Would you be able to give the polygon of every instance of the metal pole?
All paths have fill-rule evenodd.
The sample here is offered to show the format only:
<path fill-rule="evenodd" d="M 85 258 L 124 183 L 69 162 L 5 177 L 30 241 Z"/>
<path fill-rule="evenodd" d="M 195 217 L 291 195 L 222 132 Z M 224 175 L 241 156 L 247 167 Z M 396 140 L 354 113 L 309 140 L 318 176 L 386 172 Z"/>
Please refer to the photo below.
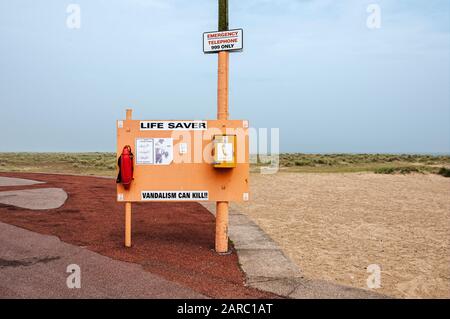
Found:
<path fill-rule="evenodd" d="M 131 225 L 132 213 L 131 202 L 126 202 L 125 205 L 125 246 L 127 247 L 131 247 Z M 126 112 L 126 120 L 131 120 L 132 118 L 132 109 L 127 109 Z"/>
<path fill-rule="evenodd" d="M 222 51 L 218 53 L 218 85 L 217 108 L 217 120 L 228 120 L 228 82 L 229 62 L 228 51 Z M 215 249 L 217 253 L 228 253 L 228 201 L 216 202 L 216 219 L 215 242 Z M 219 14 L 218 31 L 228 31 L 228 0 L 218 0 Z"/>
<path fill-rule="evenodd" d="M 218 31 L 227 31 L 228 29 L 228 0 L 219 0 L 218 3 Z"/>

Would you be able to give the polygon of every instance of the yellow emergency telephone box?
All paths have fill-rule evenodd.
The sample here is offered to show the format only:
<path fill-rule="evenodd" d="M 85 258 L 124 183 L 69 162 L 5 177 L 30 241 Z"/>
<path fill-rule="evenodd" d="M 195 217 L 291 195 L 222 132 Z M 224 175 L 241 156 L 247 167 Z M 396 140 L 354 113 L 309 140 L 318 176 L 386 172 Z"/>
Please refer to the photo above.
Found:
<path fill-rule="evenodd" d="M 232 168 L 236 167 L 236 135 L 215 135 L 213 139 L 214 145 L 214 162 L 213 164 L 215 168 Z"/>

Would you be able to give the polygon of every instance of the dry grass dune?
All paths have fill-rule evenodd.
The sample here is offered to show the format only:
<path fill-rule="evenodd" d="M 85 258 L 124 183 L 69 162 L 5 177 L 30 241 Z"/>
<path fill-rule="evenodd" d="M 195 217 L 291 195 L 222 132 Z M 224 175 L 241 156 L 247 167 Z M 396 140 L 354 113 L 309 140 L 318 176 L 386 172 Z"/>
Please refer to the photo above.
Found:
<path fill-rule="evenodd" d="M 251 174 L 251 202 L 240 207 L 271 236 L 300 267 L 306 276 L 335 282 L 356 287 L 367 288 L 367 265 L 378 264 L 381 268 L 381 287 L 378 292 L 397 297 L 439 297 L 450 298 L 450 179 L 432 174 L 384 175 L 369 173 L 313 174 L 279 173 L 275 175 Z"/>

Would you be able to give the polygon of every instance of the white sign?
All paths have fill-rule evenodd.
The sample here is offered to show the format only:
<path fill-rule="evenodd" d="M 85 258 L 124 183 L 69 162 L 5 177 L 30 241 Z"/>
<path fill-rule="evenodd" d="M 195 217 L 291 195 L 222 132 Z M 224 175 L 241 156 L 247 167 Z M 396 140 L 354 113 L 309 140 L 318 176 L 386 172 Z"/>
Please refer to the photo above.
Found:
<path fill-rule="evenodd" d="M 207 121 L 200 121 L 196 120 L 194 121 L 140 121 L 140 131 L 157 130 L 207 130 Z"/>
<path fill-rule="evenodd" d="M 233 143 L 218 143 L 217 145 L 217 149 L 218 153 L 217 156 L 217 160 L 220 162 L 229 162 L 233 161 Z"/>
<path fill-rule="evenodd" d="M 160 165 L 167 165 L 171 163 L 173 159 L 173 139 L 171 138 L 158 138 L 156 139 L 155 140 L 155 164 Z"/>
<path fill-rule="evenodd" d="M 151 138 L 143 138 L 141 139 L 136 139 L 136 164 L 153 164 L 154 162 L 154 140 Z"/>
<path fill-rule="evenodd" d="M 235 29 L 233 30 L 213 32 L 207 32 L 203 33 L 203 53 L 215 53 L 221 51 L 238 51 L 243 49 L 243 29 Z"/>
<path fill-rule="evenodd" d="M 182 154 L 186 154 L 188 151 L 187 143 L 180 143 L 179 146 L 179 153 Z"/>
<path fill-rule="evenodd" d="M 197 201 L 208 201 L 208 191 L 141 191 L 141 200 L 146 201 L 192 201 L 190 200 Z"/>
<path fill-rule="evenodd" d="M 166 165 L 170 164 L 173 160 L 173 138 L 137 138 L 136 141 L 136 165 Z"/>

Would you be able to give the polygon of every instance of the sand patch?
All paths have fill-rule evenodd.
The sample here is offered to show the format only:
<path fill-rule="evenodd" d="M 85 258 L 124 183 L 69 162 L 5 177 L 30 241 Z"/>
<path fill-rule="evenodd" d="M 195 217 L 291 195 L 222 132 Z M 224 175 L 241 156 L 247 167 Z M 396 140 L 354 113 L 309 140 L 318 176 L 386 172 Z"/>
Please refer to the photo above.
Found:
<path fill-rule="evenodd" d="M 383 175 L 367 173 L 339 174 L 314 174 L 281 173 L 274 175 L 252 174 L 251 179 L 251 202 L 240 206 L 240 210 L 247 214 L 269 234 L 299 266 L 307 277 L 327 280 L 355 287 L 367 289 L 367 265 L 378 264 L 381 268 L 381 288 L 377 292 L 397 297 L 450 297 L 450 179 L 435 175 Z"/>

